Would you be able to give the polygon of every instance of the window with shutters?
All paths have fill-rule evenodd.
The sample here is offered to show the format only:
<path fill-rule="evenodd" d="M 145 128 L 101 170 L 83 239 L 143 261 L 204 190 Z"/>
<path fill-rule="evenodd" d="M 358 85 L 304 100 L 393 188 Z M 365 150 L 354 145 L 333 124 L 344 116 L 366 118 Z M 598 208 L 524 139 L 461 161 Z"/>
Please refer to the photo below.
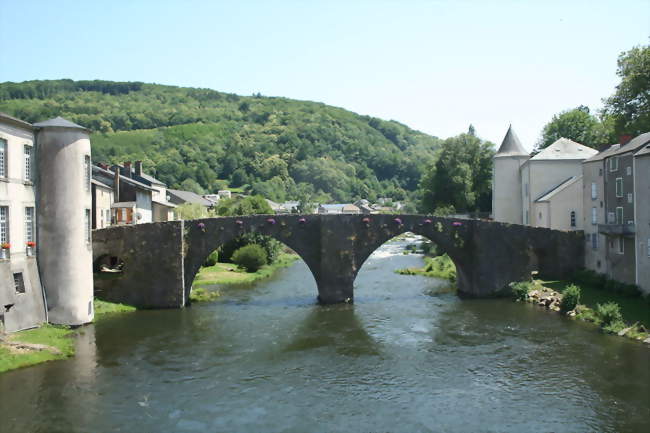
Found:
<path fill-rule="evenodd" d="M 86 241 L 89 245 L 91 241 L 91 217 L 90 210 L 86 208 L 85 213 L 85 231 Z"/>
<path fill-rule="evenodd" d="M 597 209 L 596 207 L 592 207 L 591 214 L 591 221 L 593 225 L 597 224 Z"/>
<path fill-rule="evenodd" d="M 609 159 L 609 166 L 610 172 L 613 172 L 618 170 L 618 157 L 613 157 Z"/>
<path fill-rule="evenodd" d="M 0 177 L 7 177 L 7 141 L 3 139 L 0 139 Z"/>
<path fill-rule="evenodd" d="M 9 243 L 9 213 L 9 206 L 0 206 L 0 244 Z"/>
<path fill-rule="evenodd" d="M 84 155 L 84 169 L 85 181 L 86 191 L 90 191 L 91 179 L 91 169 L 90 156 L 86 155 L 85 157 Z"/>
<path fill-rule="evenodd" d="M 572 227 L 576 227 L 576 213 L 575 211 L 571 211 L 570 214 L 570 226 Z"/>
<path fill-rule="evenodd" d="M 24 181 L 28 182 L 32 181 L 33 169 L 33 147 L 25 144 L 24 149 Z"/>
<path fill-rule="evenodd" d="M 624 217 L 623 208 L 624 207 L 617 207 L 616 210 L 616 217 L 615 224 L 623 224 Z"/>
<path fill-rule="evenodd" d="M 34 207 L 25 207 L 25 238 L 26 242 L 34 242 L 35 240 L 34 214 Z"/>
<path fill-rule="evenodd" d="M 591 187 L 591 196 L 592 200 L 596 200 L 597 198 L 597 186 L 595 182 L 592 182 Z"/>
<path fill-rule="evenodd" d="M 623 197 L 623 179 L 621 178 L 616 178 L 615 184 L 616 192 L 616 197 Z"/>

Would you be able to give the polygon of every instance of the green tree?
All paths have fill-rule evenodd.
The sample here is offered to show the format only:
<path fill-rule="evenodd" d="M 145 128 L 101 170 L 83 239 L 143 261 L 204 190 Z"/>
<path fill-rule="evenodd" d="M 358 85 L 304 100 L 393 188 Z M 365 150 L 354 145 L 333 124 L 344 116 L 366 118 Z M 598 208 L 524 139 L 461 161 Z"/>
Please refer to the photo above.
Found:
<path fill-rule="evenodd" d="M 609 141 L 609 135 L 604 129 L 598 118 L 591 114 L 589 108 L 585 106 L 580 106 L 574 109 L 567 110 L 553 116 L 552 120 L 544 126 L 540 140 L 536 146 L 536 150 L 544 149 L 557 140 L 563 137 L 590 147 L 596 148 L 600 145 Z"/>
<path fill-rule="evenodd" d="M 420 185 L 422 198 L 420 205 L 420 210 L 427 213 L 434 212 L 437 208 L 453 206 L 455 210 L 461 212 L 481 210 L 486 211 L 490 209 L 491 197 L 492 159 L 494 152 L 494 145 L 469 134 L 462 134 L 455 137 L 449 138 L 443 142 L 437 161 L 424 175 Z"/>
<path fill-rule="evenodd" d="M 182 181 L 180 185 L 180 189 L 187 191 L 190 191 L 195 193 L 201 195 L 205 194 L 205 191 L 197 181 L 191 178 L 188 178 L 183 181 Z"/>
<path fill-rule="evenodd" d="M 614 130 L 617 135 L 625 134 L 636 135 L 650 131 L 650 46 L 638 46 L 620 54 L 618 61 L 617 75 L 621 77 L 621 81 L 617 86 L 614 95 L 606 99 L 604 111 L 605 115 L 612 116 Z"/>

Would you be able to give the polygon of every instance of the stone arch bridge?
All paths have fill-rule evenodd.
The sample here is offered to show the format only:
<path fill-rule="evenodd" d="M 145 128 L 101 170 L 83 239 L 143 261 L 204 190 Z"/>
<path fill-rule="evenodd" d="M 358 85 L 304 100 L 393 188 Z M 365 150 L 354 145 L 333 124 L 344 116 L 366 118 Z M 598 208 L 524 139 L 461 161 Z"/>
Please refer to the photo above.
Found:
<path fill-rule="evenodd" d="M 93 253 L 95 264 L 108 257 L 125 262 L 121 273 L 96 273 L 95 290 L 98 297 L 110 301 L 126 303 L 143 308 L 181 308 L 187 304 L 194 277 L 209 254 L 223 244 L 245 233 L 260 233 L 277 239 L 295 251 L 309 267 L 317 284 L 319 301 L 323 303 L 351 302 L 353 298 L 353 282 L 364 261 L 381 245 L 401 233 L 412 232 L 434 241 L 440 251 L 446 252 L 456 265 L 459 293 L 466 296 L 485 297 L 497 295 L 511 282 L 530 278 L 530 273 L 536 270 L 550 278 L 561 278 L 584 265 L 584 242 L 582 232 L 567 232 L 479 220 L 444 218 L 416 215 L 311 215 L 257 215 L 237 217 L 222 217 L 112 227 L 93 231 Z"/>

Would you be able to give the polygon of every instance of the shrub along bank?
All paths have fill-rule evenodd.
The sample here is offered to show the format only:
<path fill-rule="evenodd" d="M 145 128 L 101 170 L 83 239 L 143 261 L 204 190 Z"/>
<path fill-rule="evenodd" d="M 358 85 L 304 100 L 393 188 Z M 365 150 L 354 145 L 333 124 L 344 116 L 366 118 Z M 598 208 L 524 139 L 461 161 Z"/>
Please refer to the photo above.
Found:
<path fill-rule="evenodd" d="M 518 301 L 529 302 L 545 308 L 551 311 L 555 311 L 578 320 L 587 321 L 599 326 L 604 332 L 634 339 L 650 344 L 650 333 L 646 325 L 637 321 L 631 322 L 629 316 L 625 318 L 618 303 L 610 299 L 621 295 L 611 294 L 609 300 L 602 303 L 596 303 L 593 308 L 584 304 L 584 292 L 581 287 L 571 283 L 556 281 L 552 282 L 559 290 L 548 287 L 550 283 L 540 280 L 534 280 L 529 282 L 517 282 L 510 285 L 513 297 Z M 636 302 L 647 308 L 643 301 L 637 298 Z"/>

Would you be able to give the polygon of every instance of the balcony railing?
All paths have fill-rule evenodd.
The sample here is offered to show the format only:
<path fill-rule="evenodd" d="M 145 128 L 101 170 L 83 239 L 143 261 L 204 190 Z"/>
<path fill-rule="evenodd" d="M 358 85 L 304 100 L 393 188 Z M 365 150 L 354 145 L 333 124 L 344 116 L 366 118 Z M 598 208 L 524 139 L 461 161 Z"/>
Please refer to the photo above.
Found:
<path fill-rule="evenodd" d="M 605 235 L 620 236 L 633 236 L 635 233 L 635 224 L 598 224 L 598 232 Z"/>

